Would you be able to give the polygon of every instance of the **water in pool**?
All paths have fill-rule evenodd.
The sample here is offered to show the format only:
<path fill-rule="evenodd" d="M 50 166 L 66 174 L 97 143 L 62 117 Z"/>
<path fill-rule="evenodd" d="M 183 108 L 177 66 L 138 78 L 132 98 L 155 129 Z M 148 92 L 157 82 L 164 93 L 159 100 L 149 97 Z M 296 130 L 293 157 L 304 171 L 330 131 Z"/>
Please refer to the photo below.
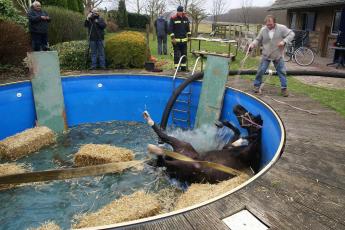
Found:
<path fill-rule="evenodd" d="M 21 186 L 10 190 L 0 191 L 0 229 L 11 229 L 15 230 L 26 229 L 32 227 L 36 227 L 48 220 L 53 220 L 64 229 L 70 229 L 72 218 L 77 214 L 88 212 L 93 212 L 111 201 L 116 199 L 125 194 L 130 194 L 139 189 L 155 192 L 165 187 L 170 186 L 168 179 L 162 171 L 145 164 L 144 171 L 140 172 L 133 170 L 128 170 L 120 175 L 113 174 L 95 177 L 89 177 Z M 18 160 L 19 163 L 29 163 L 34 171 L 65 167 L 71 167 L 73 164 L 73 156 L 82 145 L 90 143 L 99 144 L 108 144 L 131 149 L 136 153 L 136 160 L 145 159 L 147 156 L 146 148 L 148 143 L 157 143 L 157 139 L 156 135 L 148 125 L 141 123 L 116 121 L 110 122 L 91 124 L 85 124 L 71 128 L 67 134 L 60 138 L 57 144 L 44 149 L 27 157 Z"/>

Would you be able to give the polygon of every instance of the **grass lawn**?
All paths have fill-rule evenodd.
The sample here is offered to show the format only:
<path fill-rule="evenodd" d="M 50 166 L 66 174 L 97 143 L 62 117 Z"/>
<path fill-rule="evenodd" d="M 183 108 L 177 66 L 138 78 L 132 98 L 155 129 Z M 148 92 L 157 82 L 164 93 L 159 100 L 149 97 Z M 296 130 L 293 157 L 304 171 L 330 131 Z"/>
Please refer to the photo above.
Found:
<path fill-rule="evenodd" d="M 157 66 L 164 70 L 169 70 L 174 68 L 173 55 L 172 57 L 173 50 L 170 38 L 168 36 L 168 55 L 158 55 L 157 39 L 153 40 L 153 36 L 151 34 L 150 39 L 150 45 L 151 55 L 157 59 Z M 202 41 L 202 50 L 215 51 L 215 52 L 226 53 L 228 49 L 228 45 L 212 42 L 208 42 Z M 258 64 L 259 59 L 255 58 L 249 57 L 244 68 L 247 69 L 256 69 Z M 244 54 L 239 51 L 235 61 L 230 64 L 230 69 L 239 69 L 240 61 L 244 58 Z M 192 70 L 196 59 L 190 52 L 190 48 L 188 43 L 188 53 L 187 51 L 189 69 Z M 197 49 L 198 43 L 197 41 L 192 41 L 192 49 Z M 232 53 L 235 53 L 235 48 L 232 46 Z M 197 70 L 200 70 L 200 65 L 199 63 Z"/>
<path fill-rule="evenodd" d="M 336 111 L 345 118 L 345 105 L 344 101 L 345 95 L 345 89 L 330 89 L 322 87 L 313 86 L 305 84 L 293 77 L 288 77 L 288 87 L 289 91 L 306 95 L 326 106 Z M 280 87 L 280 82 L 278 77 L 269 77 L 265 82 L 266 84 L 270 84 L 275 86 Z M 245 76 L 242 78 L 253 80 L 255 76 Z"/>
<path fill-rule="evenodd" d="M 288 85 L 289 91 L 304 94 L 318 101 L 322 104 L 338 112 L 345 118 L 345 105 L 344 101 L 345 95 L 345 90 L 333 89 L 329 89 L 321 87 L 312 86 L 305 84 L 294 78 L 290 77 L 288 79 Z M 171 55 L 173 51 L 170 38 L 168 38 L 168 55 L 157 55 L 157 40 L 153 40 L 153 36 L 151 34 L 150 39 L 150 48 L 152 56 L 156 57 L 157 61 L 157 66 L 164 70 L 170 70 L 174 68 L 173 60 L 173 56 Z M 226 46 L 219 45 L 219 43 L 207 42 L 203 42 L 202 48 L 212 51 L 226 52 L 228 50 Z M 260 58 L 249 57 L 247 60 L 243 69 L 257 69 L 259 62 Z M 240 61 L 243 59 L 244 55 L 243 53 L 239 51 L 235 61 L 230 64 L 230 69 L 234 70 L 238 70 L 240 67 Z M 271 77 L 265 83 L 274 85 L 278 87 L 280 86 L 279 79 L 276 77 Z M 195 62 L 195 59 L 191 53 L 189 53 L 189 46 L 188 48 L 188 53 L 189 67 L 190 71 L 193 67 Z M 242 76 L 242 78 L 250 79 L 254 79 L 254 76 Z M 192 47 L 193 48 L 198 44 L 195 42 Z M 197 69 L 200 70 L 200 63 Z"/>

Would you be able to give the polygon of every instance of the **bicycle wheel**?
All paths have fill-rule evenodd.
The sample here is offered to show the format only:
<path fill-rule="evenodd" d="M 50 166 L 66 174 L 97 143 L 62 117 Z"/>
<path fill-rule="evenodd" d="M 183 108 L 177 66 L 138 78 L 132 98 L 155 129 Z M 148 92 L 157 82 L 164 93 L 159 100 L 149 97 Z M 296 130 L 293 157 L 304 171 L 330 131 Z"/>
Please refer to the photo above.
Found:
<path fill-rule="evenodd" d="M 310 49 L 306 47 L 301 47 L 297 49 L 294 54 L 297 65 L 298 63 L 301 66 L 308 66 L 312 64 L 314 60 L 314 52 Z"/>
<path fill-rule="evenodd" d="M 288 45 L 286 46 L 285 46 L 283 54 L 283 60 L 286 62 L 290 61 L 292 57 L 292 51 L 291 53 L 292 47 Z"/>

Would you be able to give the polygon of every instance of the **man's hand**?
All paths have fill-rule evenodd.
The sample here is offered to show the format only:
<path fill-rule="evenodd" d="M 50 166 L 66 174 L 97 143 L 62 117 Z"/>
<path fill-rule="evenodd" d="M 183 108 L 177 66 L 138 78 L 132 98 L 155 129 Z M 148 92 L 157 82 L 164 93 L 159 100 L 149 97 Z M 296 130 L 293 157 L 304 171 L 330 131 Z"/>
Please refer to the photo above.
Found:
<path fill-rule="evenodd" d="M 41 19 L 44 20 L 48 20 L 50 18 L 47 16 L 41 16 Z"/>
<path fill-rule="evenodd" d="M 251 43 L 248 47 L 249 51 L 250 51 L 255 48 L 255 45 Z"/>
<path fill-rule="evenodd" d="M 285 42 L 284 41 L 280 41 L 282 42 L 278 43 L 278 47 L 281 48 L 283 48 L 285 46 Z"/>
<path fill-rule="evenodd" d="M 87 16 L 87 20 L 88 20 L 92 17 L 92 13 L 90 12 Z"/>
<path fill-rule="evenodd" d="M 176 39 L 174 38 L 173 37 L 172 42 L 175 46 L 176 42 Z"/>

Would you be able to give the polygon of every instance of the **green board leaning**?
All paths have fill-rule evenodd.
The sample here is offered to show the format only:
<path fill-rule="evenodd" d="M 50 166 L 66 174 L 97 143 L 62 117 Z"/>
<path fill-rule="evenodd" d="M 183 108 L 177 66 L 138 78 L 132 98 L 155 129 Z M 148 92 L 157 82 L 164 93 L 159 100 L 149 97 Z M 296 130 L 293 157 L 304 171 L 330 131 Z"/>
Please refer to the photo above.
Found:
<path fill-rule="evenodd" d="M 203 80 L 201 92 L 196 118 L 195 127 L 199 128 L 203 125 L 213 125 L 215 121 L 220 118 L 223 102 L 225 90 L 225 84 L 226 84 L 229 71 L 229 67 L 230 59 L 221 57 L 213 56 L 208 56 L 205 70 Z"/>
<path fill-rule="evenodd" d="M 55 132 L 60 133 L 64 131 L 66 126 L 64 101 L 62 89 L 58 55 L 56 51 L 52 51 L 50 52 L 33 52 L 28 54 L 29 64 L 30 62 L 31 80 L 35 105 L 37 120 L 37 125 L 42 126 L 46 126 Z"/>

